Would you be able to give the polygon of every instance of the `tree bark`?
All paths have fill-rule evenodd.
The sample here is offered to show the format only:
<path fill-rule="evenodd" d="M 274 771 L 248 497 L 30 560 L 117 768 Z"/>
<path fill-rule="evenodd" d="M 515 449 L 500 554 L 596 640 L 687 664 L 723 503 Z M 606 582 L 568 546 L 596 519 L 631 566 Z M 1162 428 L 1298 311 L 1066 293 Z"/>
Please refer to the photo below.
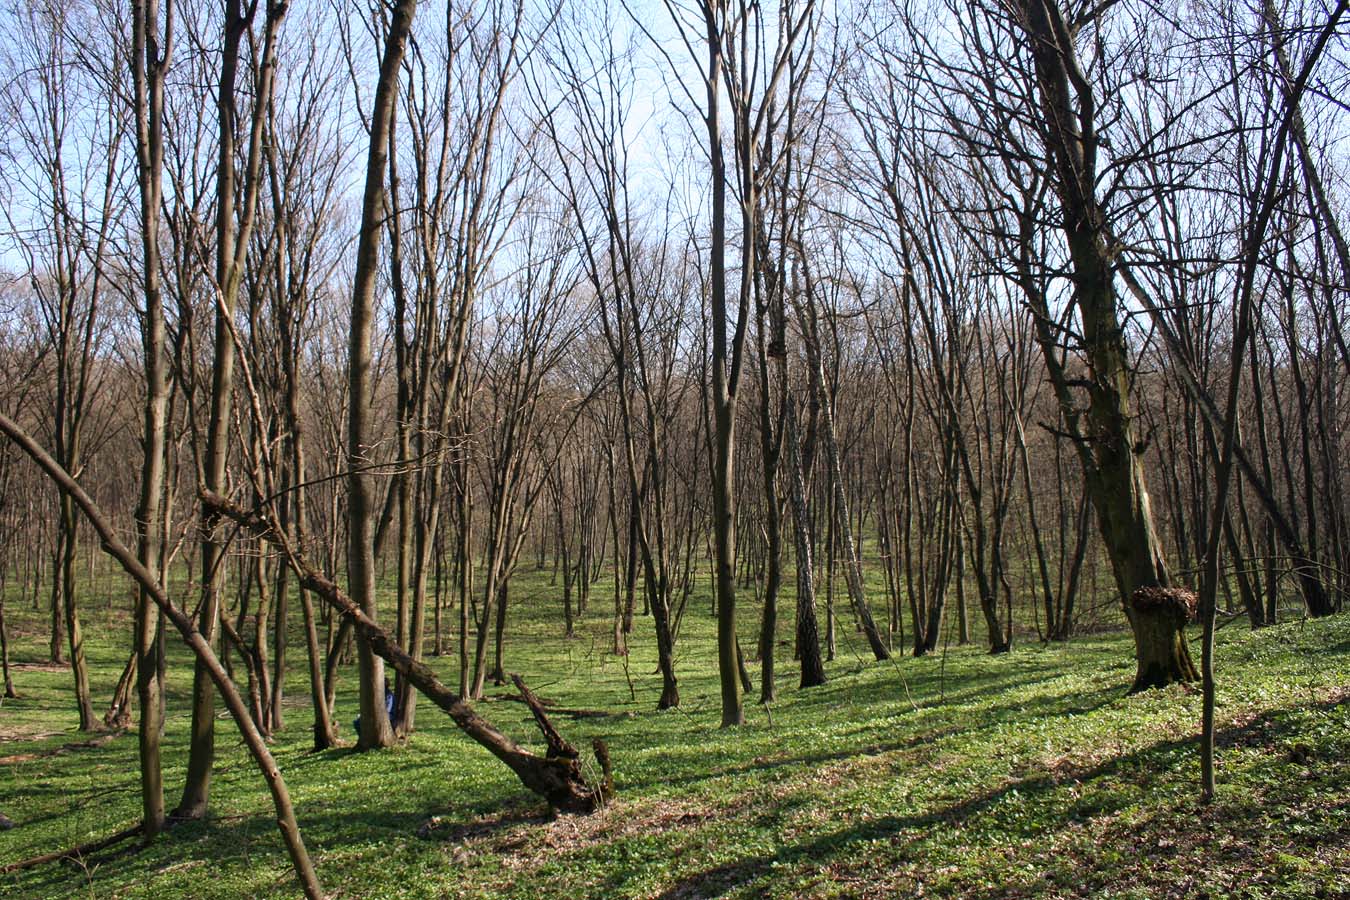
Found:
<path fill-rule="evenodd" d="M 349 338 L 349 403 L 347 437 L 349 557 L 349 582 L 353 597 L 363 614 L 373 622 L 377 614 L 376 600 L 373 522 L 374 512 L 370 476 L 365 470 L 373 461 L 374 438 L 370 416 L 374 295 L 385 194 L 384 180 L 400 67 L 416 7 L 416 0 L 398 0 L 393 9 L 385 40 L 370 122 L 370 136 L 352 298 Z M 362 749 L 388 747 L 395 741 L 385 704 L 383 661 L 370 646 L 362 631 L 358 628 L 361 728 L 357 746 Z"/>

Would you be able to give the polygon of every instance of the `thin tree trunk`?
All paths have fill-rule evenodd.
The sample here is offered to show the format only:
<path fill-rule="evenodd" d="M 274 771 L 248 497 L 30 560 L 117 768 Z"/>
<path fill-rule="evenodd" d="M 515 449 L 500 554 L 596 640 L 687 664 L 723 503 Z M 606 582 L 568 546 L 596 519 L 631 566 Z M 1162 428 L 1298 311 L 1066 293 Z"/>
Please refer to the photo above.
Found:
<path fill-rule="evenodd" d="M 820 417 L 818 436 L 825 451 L 826 472 L 833 503 L 833 522 L 845 553 L 845 575 L 850 599 L 855 615 L 877 661 L 888 659 L 890 654 L 873 619 L 865 595 L 861 566 L 854 538 L 836 440 L 832 403 L 825 390 L 823 366 L 813 294 L 813 283 L 808 273 L 806 280 L 806 303 L 799 304 L 798 313 L 805 334 L 811 387 Z"/>
<path fill-rule="evenodd" d="M 9 699 L 14 699 L 18 697 L 11 674 L 7 631 L 4 614 L 4 601 L 3 590 L 0 589 L 0 666 L 3 670 L 4 690 L 4 698 Z"/>
<path fill-rule="evenodd" d="M 374 296 L 385 195 L 384 184 L 401 63 L 416 7 L 416 0 L 399 0 L 393 7 L 382 55 L 372 111 L 359 236 L 355 254 L 356 266 L 352 294 L 349 352 L 349 404 L 347 428 L 349 581 L 354 601 L 364 615 L 374 622 L 376 616 L 374 536 L 372 532 L 374 511 L 370 477 L 366 472 L 376 443 L 370 415 Z M 371 749 L 390 746 L 395 740 L 385 705 L 383 662 L 358 628 L 361 723 L 358 748 Z"/>
<path fill-rule="evenodd" d="M 796 423 L 795 405 L 787 398 L 785 405 L 783 440 L 787 447 L 790 502 L 793 514 L 797 583 L 796 642 L 801 672 L 800 688 L 807 688 L 825 684 L 826 677 L 821 657 L 815 609 L 815 595 L 811 537 L 809 529 L 809 512 L 806 508 L 804 483 Z M 780 388 L 786 380 L 785 361 L 780 361 Z"/>
<path fill-rule="evenodd" d="M 99 536 L 103 546 L 172 622 L 198 659 L 202 661 L 215 687 L 221 694 L 269 788 L 276 811 L 277 823 L 306 897 L 312 900 L 322 900 L 324 895 L 305 847 L 283 777 L 265 742 L 251 721 L 245 703 L 204 637 L 185 614 L 172 604 L 162 588 L 158 576 L 140 564 L 131 551 L 122 544 L 93 501 L 69 474 L 8 417 L 0 414 L 0 430 L 26 453 L 81 510 Z"/>
<path fill-rule="evenodd" d="M 467 482 L 467 466 L 461 467 L 459 499 L 460 534 L 458 547 L 459 565 L 459 598 L 460 620 L 458 647 L 459 651 L 459 694 L 468 698 L 470 685 L 469 648 L 470 606 L 473 588 L 472 529 L 472 503 Z"/>
<path fill-rule="evenodd" d="M 263 122 L 271 95 L 276 62 L 275 38 L 287 6 L 268 0 L 257 82 L 253 85 L 254 103 L 242 188 L 243 196 L 237 234 L 235 221 L 238 190 L 236 164 L 236 81 L 241 41 L 252 25 L 239 0 L 227 0 L 217 107 L 219 127 L 216 190 L 215 330 L 209 420 L 203 469 L 205 490 L 224 491 L 229 444 L 235 351 L 232 319 L 242 278 L 258 194 Z M 207 663 L 199 655 L 194 665 L 192 716 L 188 770 L 182 797 L 173 814 L 177 818 L 202 818 L 206 813 L 214 756 L 215 690 Z M 207 645 L 214 644 L 224 581 L 224 547 L 217 517 L 210 509 L 201 509 L 201 593 L 199 628 Z"/>
<path fill-rule="evenodd" d="M 75 695 L 79 714 L 80 730 L 86 732 L 98 729 L 98 721 L 93 706 L 83 641 L 83 632 L 77 609 L 77 597 L 75 587 L 76 571 L 76 533 L 78 521 L 74 504 L 69 498 L 63 495 L 61 499 L 61 515 L 62 527 L 67 536 L 63 549 L 61 582 L 63 597 L 63 608 L 70 653 L 70 663 L 75 686 Z"/>

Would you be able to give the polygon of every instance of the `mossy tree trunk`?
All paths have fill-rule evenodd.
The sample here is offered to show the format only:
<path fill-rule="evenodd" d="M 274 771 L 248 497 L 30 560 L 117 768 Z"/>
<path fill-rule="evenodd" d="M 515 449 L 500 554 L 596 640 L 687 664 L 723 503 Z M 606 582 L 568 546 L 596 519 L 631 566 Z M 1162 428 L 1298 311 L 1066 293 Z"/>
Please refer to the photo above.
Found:
<path fill-rule="evenodd" d="M 1099 528 L 1134 637 L 1138 667 L 1132 692 L 1198 677 L 1182 635 L 1186 618 L 1169 607 L 1139 606 L 1133 599 L 1137 590 L 1169 586 L 1169 577 L 1153 521 L 1141 457 L 1144 447 L 1135 431 L 1129 394 L 1132 375 L 1119 312 L 1106 210 L 1096 196 L 1098 136 L 1095 95 L 1075 52 L 1074 32 L 1055 0 L 1022 0 L 1016 21 L 1027 37 L 1042 115 L 1050 178 L 1056 194 L 1070 261 L 1070 280 L 1081 329 L 1080 351 L 1086 370 L 1083 379 L 1069 380 L 1059 359 L 1044 297 L 1032 298 L 1038 334 L 1066 424 L 1077 445 L 1090 496 L 1097 512 Z M 1086 409 L 1073 391 L 1081 388 L 1086 391 Z"/>

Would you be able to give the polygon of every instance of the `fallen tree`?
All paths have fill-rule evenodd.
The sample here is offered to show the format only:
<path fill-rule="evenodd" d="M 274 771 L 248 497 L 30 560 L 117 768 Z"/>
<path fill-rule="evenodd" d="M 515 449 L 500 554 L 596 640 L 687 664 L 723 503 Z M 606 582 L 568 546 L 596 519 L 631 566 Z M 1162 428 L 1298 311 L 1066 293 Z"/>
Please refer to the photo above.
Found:
<path fill-rule="evenodd" d="M 243 699 L 208 643 L 185 613 L 172 604 L 159 581 L 120 540 L 95 503 L 74 478 L 13 420 L 0 413 L 0 431 L 29 456 L 59 489 L 77 505 L 100 538 L 102 546 L 143 589 L 180 633 L 220 693 L 270 791 L 276 812 L 277 824 L 306 897 L 315 900 L 323 897 L 322 889 L 302 839 L 286 785 L 279 768 L 254 724 Z M 43 856 L 23 864 L 36 864 L 88 852 L 127 838 L 141 830 L 139 826 L 90 845 Z"/>
<path fill-rule="evenodd" d="M 329 604 L 350 621 L 369 648 L 450 717 L 470 737 L 507 765 L 527 788 L 544 798 L 555 811 L 570 813 L 590 813 L 602 805 L 613 790 L 608 751 L 598 738 L 593 746 L 604 777 L 599 785 L 590 785 L 582 770 L 579 752 L 560 735 L 548 719 L 542 704 L 531 694 L 518 675 L 513 677 L 549 746 L 543 758 L 523 748 L 481 716 L 464 699 L 441 682 L 430 667 L 412 657 L 329 578 L 312 566 L 271 518 L 258 511 L 250 511 L 217 494 L 205 491 L 199 494 L 203 504 L 279 550 L 303 586 Z"/>

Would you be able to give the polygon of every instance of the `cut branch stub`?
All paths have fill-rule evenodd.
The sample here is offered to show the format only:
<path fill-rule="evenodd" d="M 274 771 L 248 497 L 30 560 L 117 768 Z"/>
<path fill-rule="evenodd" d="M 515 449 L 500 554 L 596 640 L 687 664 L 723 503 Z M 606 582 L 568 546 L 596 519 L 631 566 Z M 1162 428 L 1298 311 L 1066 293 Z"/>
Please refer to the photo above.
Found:
<path fill-rule="evenodd" d="M 602 799 L 607 799 L 614 795 L 614 783 L 612 765 L 607 745 L 603 739 L 597 737 L 593 739 L 592 746 L 603 775 L 602 783 L 599 789 Z"/>

